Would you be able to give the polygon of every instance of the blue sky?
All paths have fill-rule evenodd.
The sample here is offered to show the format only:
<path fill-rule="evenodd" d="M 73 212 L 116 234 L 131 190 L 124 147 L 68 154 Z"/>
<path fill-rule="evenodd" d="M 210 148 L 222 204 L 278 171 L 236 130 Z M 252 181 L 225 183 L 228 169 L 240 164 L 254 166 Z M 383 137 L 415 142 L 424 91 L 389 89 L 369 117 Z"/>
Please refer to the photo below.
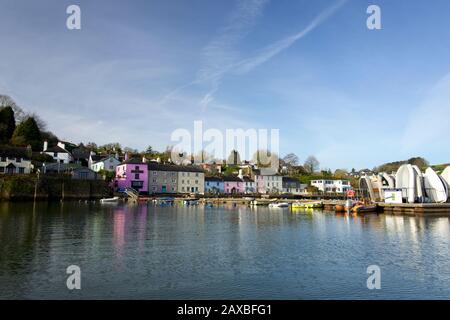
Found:
<path fill-rule="evenodd" d="M 280 154 L 295 152 L 302 163 L 308 155 L 316 155 L 323 168 L 369 168 L 384 162 L 422 156 L 434 163 L 450 162 L 450 19 L 450 2 L 445 0 L 425 1 L 390 0 L 306 1 L 279 0 L 221 1 L 217 0 L 163 1 L 45 1 L 0 0 L 0 93 L 11 95 L 24 109 L 39 114 L 60 138 L 76 142 L 119 142 L 123 145 L 143 150 L 149 145 L 162 150 L 171 143 L 170 133 L 177 128 L 193 129 L 193 120 L 203 120 L 205 128 L 270 128 L 280 129 Z M 66 28 L 66 7 L 78 3 L 82 12 L 82 30 L 71 31 Z M 382 30 L 368 30 L 366 8 L 371 4 L 379 5 L 382 13 Z"/>

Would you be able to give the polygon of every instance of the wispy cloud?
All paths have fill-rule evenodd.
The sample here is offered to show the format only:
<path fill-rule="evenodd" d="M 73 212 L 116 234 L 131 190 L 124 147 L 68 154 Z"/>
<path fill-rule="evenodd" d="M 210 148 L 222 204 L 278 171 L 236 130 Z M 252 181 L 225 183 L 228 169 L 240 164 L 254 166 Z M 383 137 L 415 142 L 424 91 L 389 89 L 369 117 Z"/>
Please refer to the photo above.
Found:
<path fill-rule="evenodd" d="M 340 0 L 333 5 L 327 8 L 318 15 L 302 30 L 292 35 L 275 42 L 258 51 L 255 55 L 247 58 L 239 59 L 239 55 L 235 47 L 241 39 L 246 36 L 254 25 L 258 16 L 260 16 L 267 0 L 254 0 L 247 2 L 242 2 L 230 20 L 230 24 L 223 28 L 217 37 L 203 49 L 203 54 L 205 63 L 198 73 L 196 79 L 189 83 L 181 86 L 172 91 L 163 98 L 161 103 L 165 103 L 169 99 L 184 89 L 193 85 L 202 84 L 209 84 L 209 90 L 202 98 L 200 104 L 205 108 L 208 104 L 214 100 L 214 95 L 218 90 L 221 82 L 226 74 L 244 74 L 263 64 L 278 54 L 292 46 L 296 42 L 318 27 L 328 19 L 349 0 Z"/>
<path fill-rule="evenodd" d="M 236 64 L 233 68 L 234 72 L 241 74 L 248 72 L 271 59 L 276 55 L 292 46 L 296 42 L 308 34 L 319 26 L 329 18 L 349 0 L 341 0 L 332 6 L 327 8 L 317 16 L 302 30 L 292 35 L 278 41 L 266 47 L 254 56 L 243 60 Z"/>

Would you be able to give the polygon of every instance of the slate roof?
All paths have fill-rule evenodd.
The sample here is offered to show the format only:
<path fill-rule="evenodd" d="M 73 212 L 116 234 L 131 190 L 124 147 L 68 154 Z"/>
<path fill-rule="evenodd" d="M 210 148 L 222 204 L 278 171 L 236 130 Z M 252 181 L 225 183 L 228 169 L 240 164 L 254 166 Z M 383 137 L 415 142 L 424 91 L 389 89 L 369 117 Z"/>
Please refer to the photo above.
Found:
<path fill-rule="evenodd" d="M 69 153 L 68 151 L 58 146 L 54 146 L 55 147 L 46 148 L 48 149 L 42 152 L 59 153 Z"/>
<path fill-rule="evenodd" d="M 149 163 L 148 164 L 148 170 L 159 171 L 165 171 L 186 172 L 194 172 L 203 173 L 204 171 L 200 168 L 193 166 L 186 166 L 167 164 L 163 164 L 151 162 Z"/>
<path fill-rule="evenodd" d="M 0 146 L 0 157 L 17 158 L 29 159 L 28 152 L 26 147 L 16 147 L 4 146 Z"/>

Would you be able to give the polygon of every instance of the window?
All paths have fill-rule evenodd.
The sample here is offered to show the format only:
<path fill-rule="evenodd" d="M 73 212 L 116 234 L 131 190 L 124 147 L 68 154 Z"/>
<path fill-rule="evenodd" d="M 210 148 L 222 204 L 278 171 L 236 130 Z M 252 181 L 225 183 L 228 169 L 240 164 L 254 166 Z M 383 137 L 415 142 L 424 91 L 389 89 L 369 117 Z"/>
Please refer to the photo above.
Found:
<path fill-rule="evenodd" d="M 1 166 L 0 169 L 0 173 L 4 173 L 5 171 L 5 167 Z"/>
<path fill-rule="evenodd" d="M 16 158 L 16 162 L 19 163 L 20 163 L 22 159 L 20 158 Z"/>
<path fill-rule="evenodd" d="M 156 186 L 153 186 L 152 189 L 152 191 L 156 191 L 157 190 Z"/>
<path fill-rule="evenodd" d="M 19 167 L 19 172 L 20 174 L 24 174 L 24 168 L 23 167 Z"/>
<path fill-rule="evenodd" d="M 1 157 L 1 162 L 6 162 L 7 161 L 6 157 Z"/>
<path fill-rule="evenodd" d="M 54 152 L 53 157 L 58 157 L 58 156 L 57 152 Z"/>
<path fill-rule="evenodd" d="M 135 179 L 139 179 L 139 174 L 135 174 Z"/>

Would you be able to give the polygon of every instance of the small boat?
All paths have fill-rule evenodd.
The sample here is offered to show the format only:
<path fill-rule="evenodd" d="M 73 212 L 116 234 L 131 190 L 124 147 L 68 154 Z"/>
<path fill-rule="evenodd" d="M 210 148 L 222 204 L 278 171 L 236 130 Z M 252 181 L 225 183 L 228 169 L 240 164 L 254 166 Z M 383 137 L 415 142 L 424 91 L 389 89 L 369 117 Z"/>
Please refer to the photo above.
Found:
<path fill-rule="evenodd" d="M 188 200 L 184 200 L 184 204 L 188 206 L 198 205 L 198 199 L 186 199 Z"/>
<path fill-rule="evenodd" d="M 323 208 L 323 202 L 319 201 L 321 202 L 295 202 L 292 204 L 292 208 L 297 209 L 295 208 L 308 209 L 319 208 Z"/>
<path fill-rule="evenodd" d="M 269 204 L 269 208 L 285 208 L 289 207 L 289 204 L 284 202 L 280 202 L 282 203 L 271 203 Z"/>
<path fill-rule="evenodd" d="M 106 198 L 100 199 L 100 203 L 113 203 L 118 202 L 120 198 L 118 197 L 115 197 L 111 198 Z"/>
<path fill-rule="evenodd" d="M 352 211 L 354 214 L 371 213 L 377 212 L 377 205 L 371 205 L 357 204 L 359 205 L 355 205 L 352 209 Z"/>
<path fill-rule="evenodd" d="M 337 204 L 336 206 L 335 204 L 335 212 L 344 212 L 346 211 L 346 207 L 345 206 L 341 204 Z"/>

